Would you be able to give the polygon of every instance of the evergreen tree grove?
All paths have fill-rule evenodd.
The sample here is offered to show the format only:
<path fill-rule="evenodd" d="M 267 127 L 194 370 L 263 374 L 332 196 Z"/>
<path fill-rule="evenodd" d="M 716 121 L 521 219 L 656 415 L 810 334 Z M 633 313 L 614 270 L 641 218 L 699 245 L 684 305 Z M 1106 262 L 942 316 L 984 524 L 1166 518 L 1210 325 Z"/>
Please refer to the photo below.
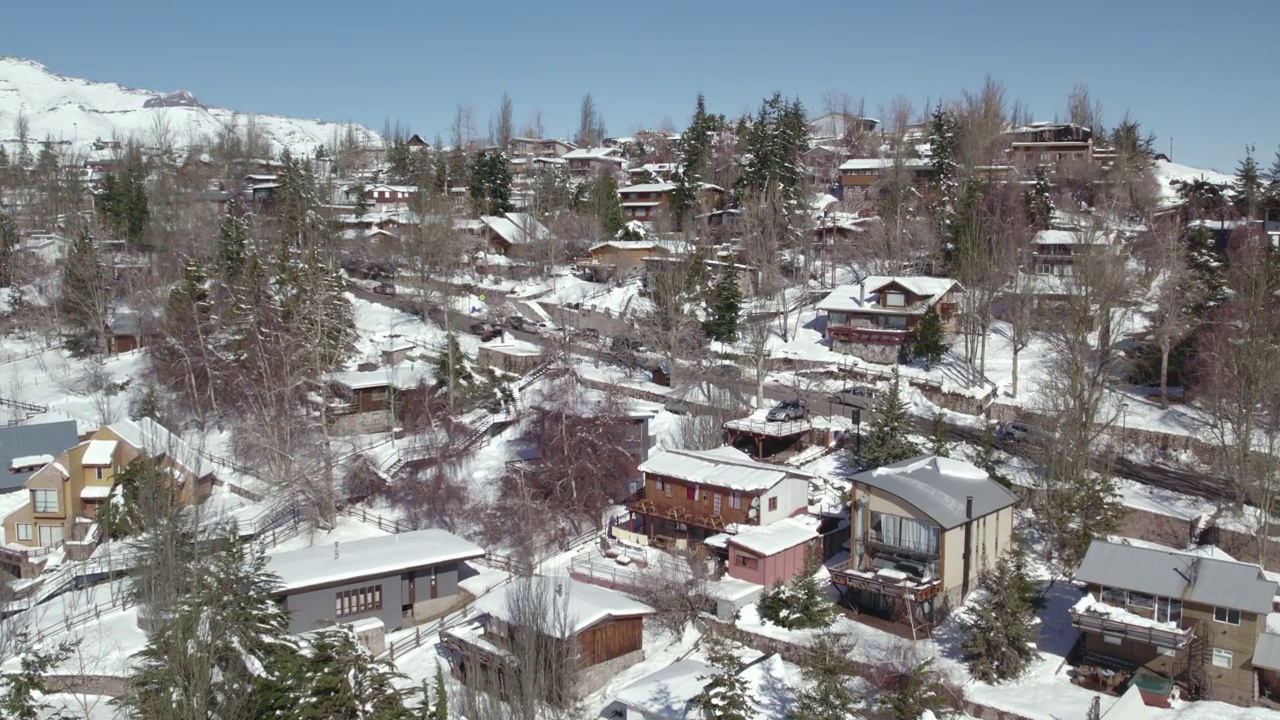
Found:
<path fill-rule="evenodd" d="M 498 151 L 481 151 L 474 156 L 471 163 L 470 179 L 468 192 L 475 212 L 482 215 L 498 215 L 512 211 L 511 196 L 512 179 L 509 162 L 505 153 Z"/>

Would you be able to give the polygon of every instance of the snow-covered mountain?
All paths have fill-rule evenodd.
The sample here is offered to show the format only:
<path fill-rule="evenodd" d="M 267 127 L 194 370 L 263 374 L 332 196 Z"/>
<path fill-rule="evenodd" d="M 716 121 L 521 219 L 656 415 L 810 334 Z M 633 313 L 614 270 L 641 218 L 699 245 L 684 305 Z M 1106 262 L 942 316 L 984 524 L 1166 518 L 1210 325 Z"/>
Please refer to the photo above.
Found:
<path fill-rule="evenodd" d="M 152 144 L 158 125 L 168 125 L 175 145 L 181 147 L 212 137 L 229 123 L 244 127 L 249 117 L 230 110 L 202 105 L 190 92 L 163 93 L 62 76 L 34 61 L 13 57 L 0 57 L 0 139 L 12 155 L 16 147 L 15 120 L 22 112 L 29 120 L 29 137 L 35 143 L 49 138 L 72 145 L 76 150 L 89 150 L 96 139 L 136 137 L 144 144 Z M 253 119 L 272 145 L 273 153 L 286 147 L 295 153 L 307 153 L 344 135 L 348 124 L 271 115 L 253 115 Z M 368 146 L 382 146 L 381 136 L 364 126 L 353 125 L 358 137 Z"/>

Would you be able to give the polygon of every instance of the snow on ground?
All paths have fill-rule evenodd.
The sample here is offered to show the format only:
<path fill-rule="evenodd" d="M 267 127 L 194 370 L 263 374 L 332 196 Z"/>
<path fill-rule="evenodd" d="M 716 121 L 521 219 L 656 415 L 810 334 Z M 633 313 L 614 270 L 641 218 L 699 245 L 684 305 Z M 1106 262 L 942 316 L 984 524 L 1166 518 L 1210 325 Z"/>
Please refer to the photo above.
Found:
<path fill-rule="evenodd" d="M 375 537 L 382 537 L 390 534 L 376 526 L 345 515 L 340 515 L 337 519 L 334 528 L 328 531 L 316 530 L 309 532 L 305 529 L 297 535 L 282 542 L 268 550 L 268 554 L 275 554 L 312 547 L 318 545 L 332 545 L 338 542 L 350 542 Z"/>
<path fill-rule="evenodd" d="M 1198 179 L 1203 179 L 1214 184 L 1234 187 L 1235 179 L 1234 175 L 1208 170 L 1200 169 L 1163 160 L 1158 160 L 1153 163 L 1153 172 L 1159 187 L 1159 196 L 1162 203 L 1169 204 L 1180 202 L 1176 189 L 1173 185 L 1173 181 L 1194 181 Z"/>
<path fill-rule="evenodd" d="M 49 408 L 48 412 L 37 414 L 28 419 L 25 411 L 5 407 L 4 419 L 29 424 L 74 420 L 80 433 L 96 430 L 102 425 L 128 416 L 129 400 L 133 393 L 127 386 L 143 375 L 147 360 L 142 350 L 90 359 L 76 359 L 60 348 L 45 348 L 43 343 L 6 338 L 5 349 L 12 361 L 0 364 L 0 397 Z M 109 384 L 114 384 L 113 388 L 99 390 Z"/>
<path fill-rule="evenodd" d="M 146 635 L 137 625 L 137 607 L 106 609 L 112 595 L 125 592 L 126 581 L 120 580 L 77 591 L 71 591 L 20 616 L 28 627 L 41 629 L 50 633 L 44 640 L 45 646 L 49 647 L 63 640 L 77 642 L 76 650 L 67 660 L 51 669 L 51 674 L 99 675 L 122 676 L 128 674 L 131 656 L 145 647 L 147 643 Z M 96 619 L 63 630 L 65 620 L 90 610 L 96 605 L 106 607 Z M 12 658 L 4 669 L 12 669 L 16 660 Z"/>

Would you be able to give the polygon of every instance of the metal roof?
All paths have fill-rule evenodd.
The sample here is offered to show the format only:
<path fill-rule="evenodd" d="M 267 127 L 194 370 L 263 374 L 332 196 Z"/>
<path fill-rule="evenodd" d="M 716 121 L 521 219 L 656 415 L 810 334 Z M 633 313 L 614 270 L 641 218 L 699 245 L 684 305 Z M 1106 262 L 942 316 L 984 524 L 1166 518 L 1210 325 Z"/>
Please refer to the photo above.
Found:
<path fill-rule="evenodd" d="M 788 477 L 808 478 L 810 474 L 791 468 L 761 463 L 753 460 L 740 451 L 731 447 L 723 447 L 705 451 L 681 450 L 666 450 L 655 454 L 639 466 L 640 471 L 680 480 L 747 492 L 758 492 L 767 490 Z"/>
<path fill-rule="evenodd" d="M 1265 632 L 1258 637 L 1253 655 L 1252 662 L 1253 666 L 1273 670 L 1280 671 L 1280 635 Z"/>
<path fill-rule="evenodd" d="M 1094 540 L 1076 572 L 1076 579 L 1082 582 L 1134 591 L 1206 605 L 1235 609 L 1261 614 L 1271 613 L 1278 583 L 1265 579 L 1258 565 L 1210 558 L 1168 550 L 1139 547 L 1100 540 Z"/>
<path fill-rule="evenodd" d="M 891 494 L 914 506 L 943 528 L 947 529 L 963 525 L 966 519 L 966 499 L 973 497 L 973 518 L 980 518 L 1017 503 L 1017 496 L 1000 484 L 990 479 L 987 473 L 971 464 L 953 459 L 924 455 L 854 475 L 852 479 L 855 483 Z"/>
<path fill-rule="evenodd" d="M 14 458 L 41 455 L 51 455 L 55 457 L 79 443 L 76 421 L 69 421 L 14 426 L 0 428 L 0 492 L 20 489 L 33 472 L 13 472 L 9 469 Z"/>

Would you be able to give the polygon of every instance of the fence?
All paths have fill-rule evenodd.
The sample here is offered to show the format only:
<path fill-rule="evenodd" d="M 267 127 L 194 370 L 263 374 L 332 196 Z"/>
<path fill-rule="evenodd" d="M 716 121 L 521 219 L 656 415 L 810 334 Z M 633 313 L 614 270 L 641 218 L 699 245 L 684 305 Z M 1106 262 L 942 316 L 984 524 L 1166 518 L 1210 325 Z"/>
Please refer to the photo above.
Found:
<path fill-rule="evenodd" d="M 386 518 L 380 515 L 370 513 L 362 508 L 347 507 L 341 510 L 341 514 L 351 517 L 365 523 L 373 525 L 391 534 L 398 534 L 412 529 L 407 525 L 402 525 L 398 520 Z"/>

